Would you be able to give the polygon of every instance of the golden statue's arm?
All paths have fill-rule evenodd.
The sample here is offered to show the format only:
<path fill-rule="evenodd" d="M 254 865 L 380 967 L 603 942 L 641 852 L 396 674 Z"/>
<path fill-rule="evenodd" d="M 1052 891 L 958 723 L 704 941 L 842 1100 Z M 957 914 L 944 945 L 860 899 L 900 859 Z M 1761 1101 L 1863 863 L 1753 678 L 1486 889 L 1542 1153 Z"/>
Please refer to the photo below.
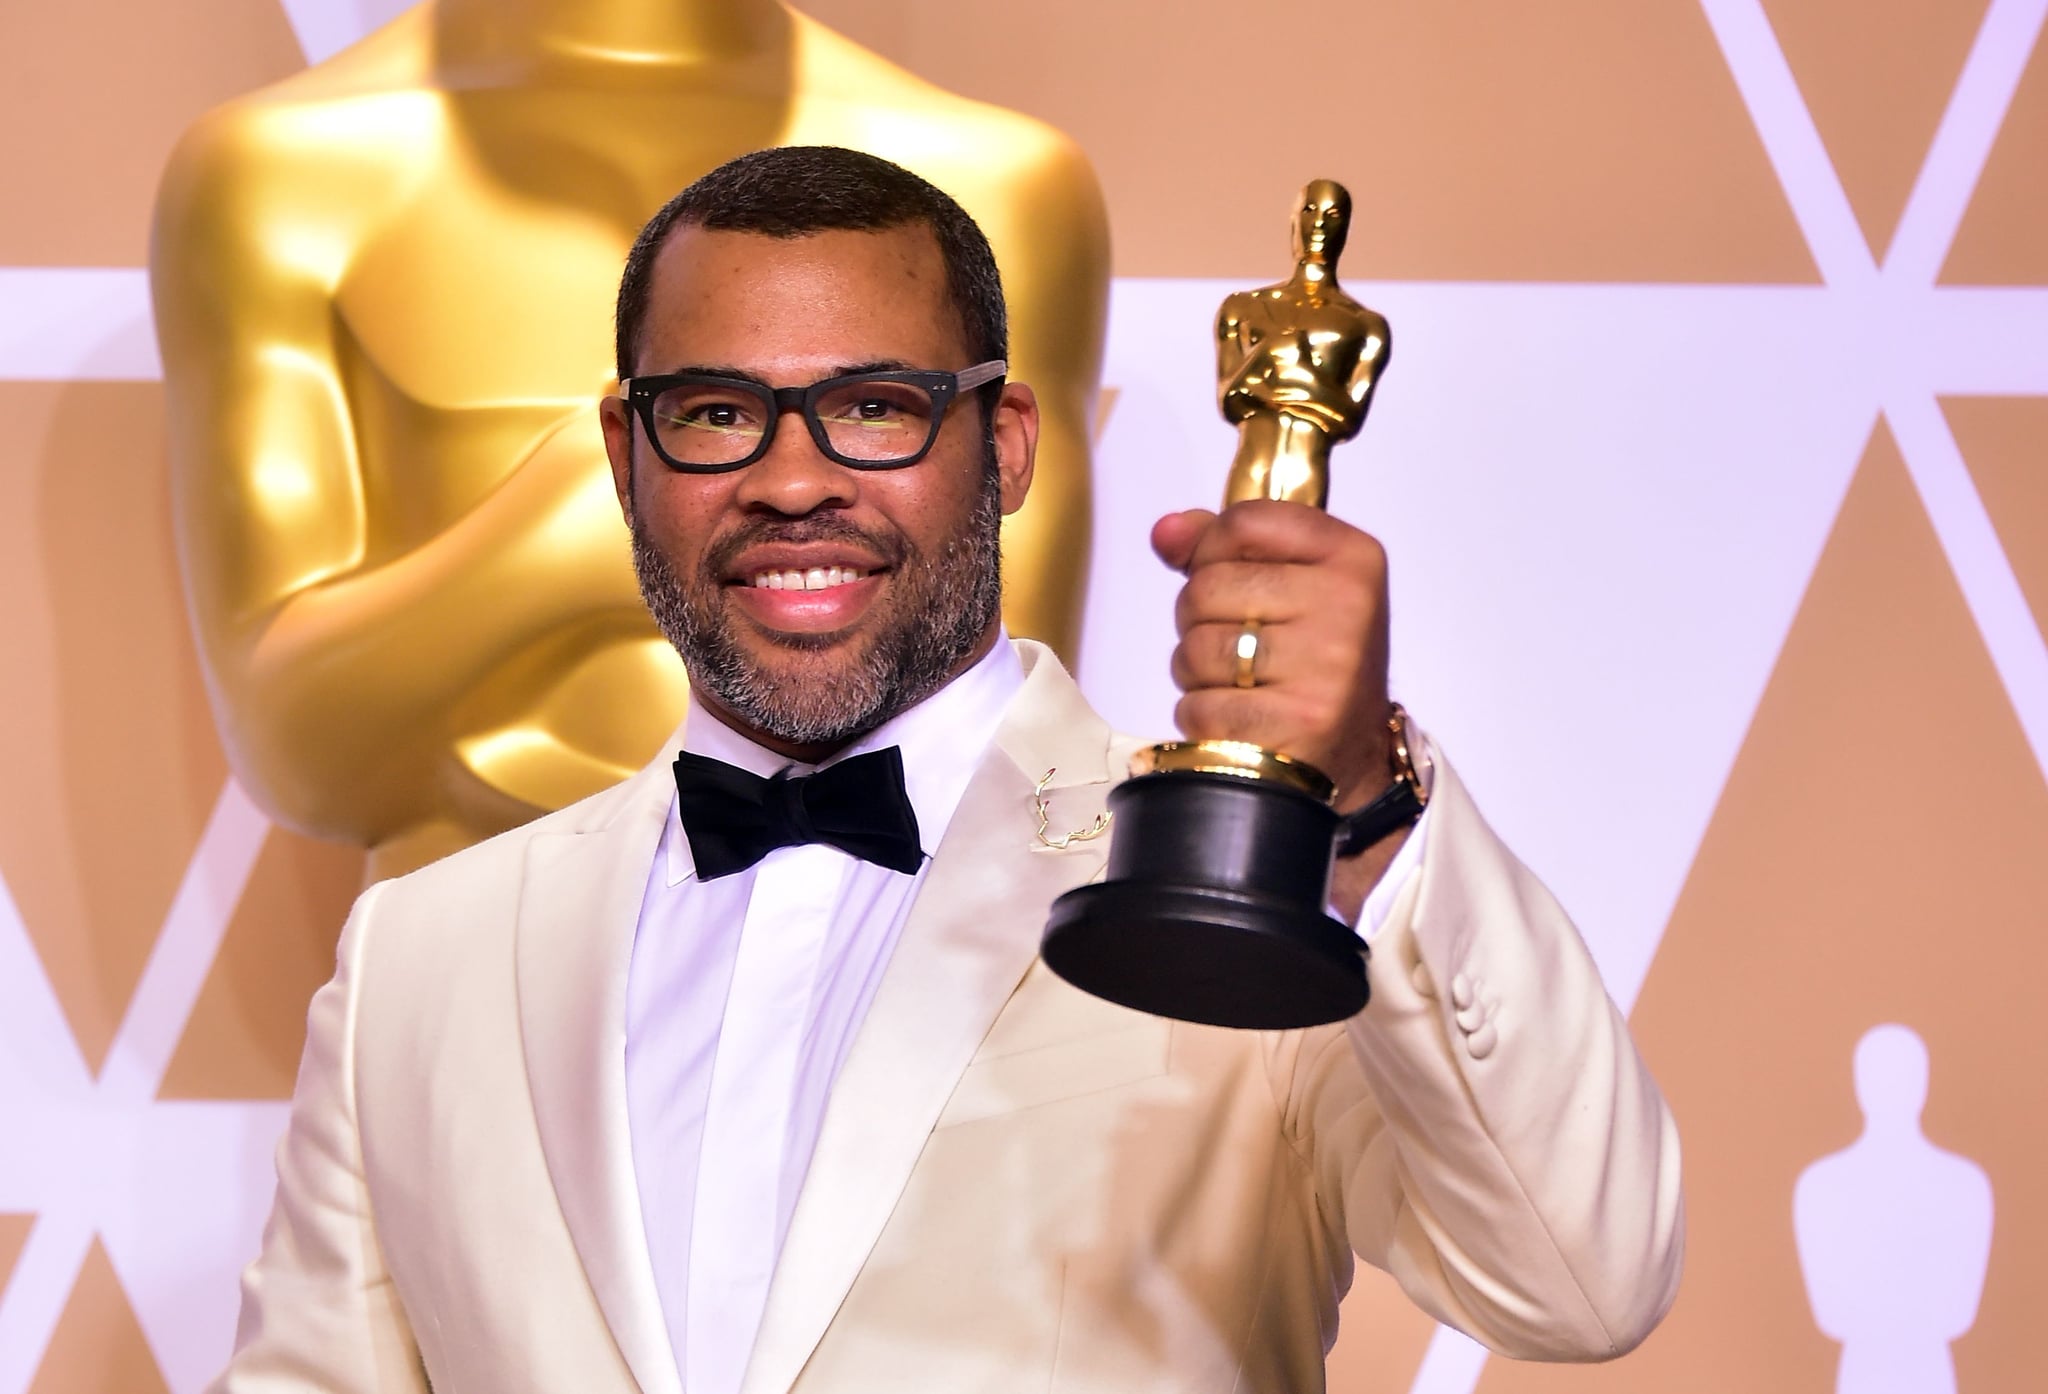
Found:
<path fill-rule="evenodd" d="M 1233 411 L 1242 411 L 1242 404 L 1236 401 L 1235 395 L 1245 376 L 1253 367 L 1251 349 L 1244 320 L 1238 310 L 1241 292 L 1227 296 L 1220 307 L 1214 331 L 1217 352 L 1216 373 L 1219 385 L 1219 399 L 1227 419 L 1236 420 Z"/>
<path fill-rule="evenodd" d="M 1387 320 L 1376 312 L 1360 307 L 1370 325 L 1366 343 L 1361 352 L 1347 387 L 1347 395 L 1363 412 L 1369 408 L 1373 391 L 1391 356 L 1391 331 Z"/>
<path fill-rule="evenodd" d="M 229 109 L 196 127 L 173 155 L 160 196 L 154 246 L 156 312 L 169 390 L 175 525 L 211 694 L 236 772 L 273 814 L 303 831 L 374 846 L 413 831 L 437 814 L 503 825 L 532 813 L 444 770 L 454 714 L 485 677 L 539 633 L 604 621 L 645 625 L 605 473 L 589 468 L 595 413 L 586 402 L 561 405 L 562 428 L 446 530 L 414 541 L 377 527 L 355 446 L 333 300 L 357 207 L 323 206 L 308 181 L 277 178 L 261 167 L 274 155 L 265 112 Z M 442 786 L 437 800 L 420 797 L 422 781 Z"/>

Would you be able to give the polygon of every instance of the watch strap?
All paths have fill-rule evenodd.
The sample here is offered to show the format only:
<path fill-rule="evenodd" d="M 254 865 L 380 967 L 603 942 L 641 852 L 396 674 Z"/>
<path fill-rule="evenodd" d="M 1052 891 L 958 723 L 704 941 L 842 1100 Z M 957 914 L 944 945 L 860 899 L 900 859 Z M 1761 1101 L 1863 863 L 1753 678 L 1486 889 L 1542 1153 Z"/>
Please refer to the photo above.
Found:
<path fill-rule="evenodd" d="M 1358 855 L 1388 836 L 1414 824 L 1426 807 L 1428 795 L 1417 771 L 1411 753 L 1412 737 L 1406 711 L 1396 702 L 1388 719 L 1394 780 L 1376 799 L 1340 819 L 1334 854 L 1341 859 Z"/>

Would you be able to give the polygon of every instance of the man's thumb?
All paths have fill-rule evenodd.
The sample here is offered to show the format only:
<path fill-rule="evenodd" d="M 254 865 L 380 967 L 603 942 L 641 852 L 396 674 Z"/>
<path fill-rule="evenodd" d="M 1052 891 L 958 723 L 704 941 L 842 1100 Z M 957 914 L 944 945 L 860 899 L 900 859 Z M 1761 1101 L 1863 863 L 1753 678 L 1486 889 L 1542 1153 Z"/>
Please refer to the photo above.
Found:
<path fill-rule="evenodd" d="M 1177 571 L 1185 572 L 1201 537 L 1217 515 L 1206 509 L 1192 509 L 1165 515 L 1156 522 L 1151 533 L 1151 544 L 1155 552 L 1166 565 Z"/>

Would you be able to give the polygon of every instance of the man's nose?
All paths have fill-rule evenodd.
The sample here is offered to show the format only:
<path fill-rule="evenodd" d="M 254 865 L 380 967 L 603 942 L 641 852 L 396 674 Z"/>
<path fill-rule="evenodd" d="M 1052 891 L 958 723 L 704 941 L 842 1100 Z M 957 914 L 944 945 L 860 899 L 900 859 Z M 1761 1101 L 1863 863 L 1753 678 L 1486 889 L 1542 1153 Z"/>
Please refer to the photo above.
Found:
<path fill-rule="evenodd" d="M 800 411 L 791 410 L 781 414 L 767 452 L 742 470 L 736 497 L 741 506 L 770 510 L 787 516 L 802 516 L 822 508 L 848 506 L 858 492 L 857 472 L 830 460 L 819 450 Z"/>

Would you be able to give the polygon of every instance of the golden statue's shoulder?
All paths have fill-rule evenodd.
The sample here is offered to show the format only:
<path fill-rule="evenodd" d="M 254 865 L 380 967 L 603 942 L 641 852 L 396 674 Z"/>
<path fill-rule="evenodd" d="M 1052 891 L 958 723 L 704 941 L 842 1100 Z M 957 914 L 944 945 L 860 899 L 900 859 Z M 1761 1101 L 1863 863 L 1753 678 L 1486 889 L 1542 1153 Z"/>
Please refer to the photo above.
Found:
<path fill-rule="evenodd" d="M 242 95 L 208 113 L 194 129 L 207 128 L 220 137 L 240 132 L 280 139 L 319 137 L 323 123 L 331 123 L 332 138 L 348 139 L 363 121 L 387 122 L 406 100 L 430 96 L 435 88 L 429 6 L 419 6 L 326 60 Z"/>
<path fill-rule="evenodd" d="M 1043 224 L 1075 219 L 1106 231 L 1106 216 L 1093 166 L 1068 135 L 1038 118 L 960 95 L 932 83 L 801 13 L 793 15 L 793 112 L 787 143 L 846 143 L 896 161 L 941 184 L 981 220 L 993 200 L 1031 205 L 1034 219 Z"/>
<path fill-rule="evenodd" d="M 994 136 L 1005 154 L 1029 154 L 1034 147 L 1045 154 L 1075 149 L 1068 137 L 1048 123 L 1022 113 L 970 98 L 939 86 L 801 13 L 795 13 L 792 34 L 792 85 L 806 103 L 815 102 L 835 108 L 835 115 L 844 116 L 849 108 L 868 108 L 877 118 L 926 123 L 937 118 L 951 126 L 955 142 L 965 150 Z"/>
<path fill-rule="evenodd" d="M 428 33 L 419 11 L 413 11 L 327 61 L 236 98 L 203 114 L 180 138 L 167 165 L 158 200 L 158 239 L 173 238 L 195 220 L 243 219 L 258 229 L 283 210 L 272 205 L 282 197 L 302 214 L 309 199 L 319 203 L 316 187 L 301 176 L 309 160 L 347 176 L 327 182 L 336 195 L 334 213 L 361 212 L 364 191 L 405 182 L 415 161 L 391 156 L 410 149 L 422 157 L 435 143 L 426 138 L 442 124 L 426 61 Z"/>

